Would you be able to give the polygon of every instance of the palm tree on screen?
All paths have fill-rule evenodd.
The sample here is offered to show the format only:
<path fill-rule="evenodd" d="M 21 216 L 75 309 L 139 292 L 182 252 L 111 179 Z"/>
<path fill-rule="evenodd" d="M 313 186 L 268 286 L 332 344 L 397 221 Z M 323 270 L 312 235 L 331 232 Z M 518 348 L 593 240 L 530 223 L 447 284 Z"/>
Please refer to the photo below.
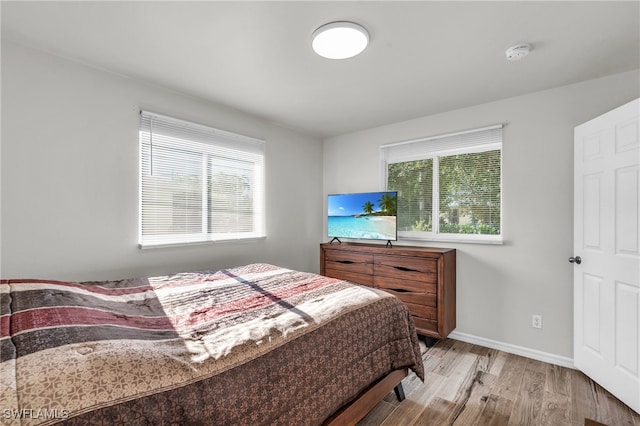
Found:
<path fill-rule="evenodd" d="M 379 205 L 382 211 L 388 215 L 395 216 L 396 214 L 397 197 L 388 193 L 382 195 L 380 200 L 378 200 Z"/>
<path fill-rule="evenodd" d="M 363 210 L 365 214 L 370 214 L 373 212 L 374 206 L 370 201 L 367 201 L 363 206 Z"/>

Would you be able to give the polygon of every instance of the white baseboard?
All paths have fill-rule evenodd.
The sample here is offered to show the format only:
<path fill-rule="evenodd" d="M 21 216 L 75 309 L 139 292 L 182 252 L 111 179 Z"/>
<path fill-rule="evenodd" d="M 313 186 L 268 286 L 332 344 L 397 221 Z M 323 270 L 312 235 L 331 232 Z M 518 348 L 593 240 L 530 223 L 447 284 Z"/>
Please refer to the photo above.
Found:
<path fill-rule="evenodd" d="M 454 331 L 449 334 L 449 338 L 490 348 L 495 349 L 552 364 L 573 369 L 575 369 L 573 359 L 525 347 L 497 341 L 464 333 Z"/>

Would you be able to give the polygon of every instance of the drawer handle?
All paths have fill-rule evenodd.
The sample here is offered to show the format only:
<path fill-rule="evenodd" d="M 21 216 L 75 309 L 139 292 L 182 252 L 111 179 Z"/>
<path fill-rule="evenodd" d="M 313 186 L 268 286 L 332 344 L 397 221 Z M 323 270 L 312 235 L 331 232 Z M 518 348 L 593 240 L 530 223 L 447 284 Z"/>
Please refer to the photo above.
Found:
<path fill-rule="evenodd" d="M 393 266 L 393 268 L 394 268 L 401 271 L 406 272 L 420 272 L 417 270 L 405 267 L 399 266 Z"/>
<path fill-rule="evenodd" d="M 347 260 L 338 260 L 335 262 L 343 264 L 351 264 L 355 263 L 355 262 Z"/>
<path fill-rule="evenodd" d="M 389 289 L 389 290 L 400 293 L 408 293 L 411 291 L 404 289 Z"/>

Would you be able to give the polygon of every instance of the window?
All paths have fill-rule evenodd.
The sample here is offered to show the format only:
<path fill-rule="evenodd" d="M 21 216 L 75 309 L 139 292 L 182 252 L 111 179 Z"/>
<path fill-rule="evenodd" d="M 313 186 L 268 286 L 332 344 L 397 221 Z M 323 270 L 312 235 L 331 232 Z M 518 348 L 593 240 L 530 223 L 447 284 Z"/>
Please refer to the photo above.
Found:
<path fill-rule="evenodd" d="M 381 146 L 385 189 L 398 191 L 398 234 L 400 238 L 452 241 L 500 242 L 502 233 L 501 172 L 502 125 Z"/>
<path fill-rule="evenodd" d="M 264 141 L 259 140 L 164 116 L 142 110 L 140 133 L 140 244 L 141 248 L 178 244 L 198 243 L 223 240 L 260 238 L 265 236 L 264 197 Z"/>

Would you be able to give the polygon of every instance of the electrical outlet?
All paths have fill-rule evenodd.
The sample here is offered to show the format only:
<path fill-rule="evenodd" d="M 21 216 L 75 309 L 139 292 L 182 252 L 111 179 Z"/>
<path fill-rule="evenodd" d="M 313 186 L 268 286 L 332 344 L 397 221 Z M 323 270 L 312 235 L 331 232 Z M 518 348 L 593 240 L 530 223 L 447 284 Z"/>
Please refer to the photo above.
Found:
<path fill-rule="evenodd" d="M 537 328 L 542 328 L 542 317 L 543 316 L 534 314 L 533 316 L 532 314 L 532 327 Z"/>

